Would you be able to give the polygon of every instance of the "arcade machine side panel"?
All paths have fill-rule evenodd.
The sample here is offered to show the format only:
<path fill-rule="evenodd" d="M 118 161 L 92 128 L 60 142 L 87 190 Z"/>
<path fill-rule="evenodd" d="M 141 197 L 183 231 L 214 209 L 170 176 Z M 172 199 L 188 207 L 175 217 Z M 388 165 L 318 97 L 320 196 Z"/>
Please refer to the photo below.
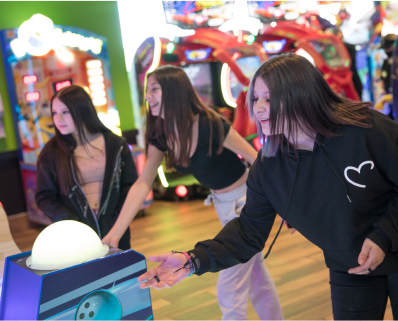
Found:
<path fill-rule="evenodd" d="M 42 278 L 39 276 L 31 273 L 27 270 L 19 265 L 17 262 L 25 257 L 30 255 L 31 252 L 27 252 L 12 256 L 6 258 L 3 280 L 3 285 L 1 294 L 0 309 L 0 320 L 27 320 L 38 319 L 38 308 L 40 300 L 40 293 L 42 286 Z"/>
<path fill-rule="evenodd" d="M 125 251 L 108 255 L 103 258 L 69 268 L 53 272 L 43 276 L 43 288 L 40 301 L 39 319 L 56 320 L 144 320 L 153 319 L 152 303 L 149 289 L 140 289 L 137 277 L 147 271 L 146 264 L 144 256 L 132 250 Z"/>

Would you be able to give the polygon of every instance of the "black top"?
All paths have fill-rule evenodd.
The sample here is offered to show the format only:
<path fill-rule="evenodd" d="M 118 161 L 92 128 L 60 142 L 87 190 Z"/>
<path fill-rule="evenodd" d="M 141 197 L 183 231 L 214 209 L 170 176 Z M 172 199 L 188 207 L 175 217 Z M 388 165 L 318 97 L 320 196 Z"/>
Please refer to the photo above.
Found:
<path fill-rule="evenodd" d="M 200 260 L 199 274 L 210 271 L 216 272 L 239 263 L 243 263 L 262 250 L 272 228 L 277 213 L 309 240 L 323 250 L 326 264 L 331 269 L 343 271 L 359 266 L 357 259 L 364 241 L 367 237 L 378 245 L 386 254 L 384 261 L 376 268 L 372 275 L 383 275 L 398 272 L 398 124 L 379 112 L 370 110 L 372 128 L 367 129 L 354 126 L 338 126 L 333 132 L 343 135 L 332 138 L 325 138 L 318 134 L 317 138 L 322 145 L 315 144 L 313 151 L 299 150 L 299 158 L 295 157 L 294 150 L 287 150 L 288 155 L 282 156 L 280 150 L 275 157 L 266 158 L 259 154 L 249 172 L 247 200 L 239 218 L 231 220 L 214 239 L 198 243 L 193 251 Z"/>
<path fill-rule="evenodd" d="M 393 60 L 392 56 L 391 58 L 390 56 L 388 59 L 384 60 L 381 71 L 381 76 L 386 94 L 390 94 L 392 93 L 391 72 L 391 68 Z"/>
<path fill-rule="evenodd" d="M 218 130 L 216 124 L 212 124 L 212 155 L 208 157 L 210 133 L 209 121 L 201 114 L 199 118 L 199 125 L 198 142 L 196 150 L 190 159 L 192 163 L 187 167 L 185 167 L 173 164 L 174 168 L 181 173 L 191 174 L 203 185 L 210 189 L 216 190 L 224 188 L 229 186 L 236 182 L 244 173 L 246 168 L 237 155 L 227 148 L 223 148 L 222 153 L 217 155 L 217 150 L 219 146 Z M 149 143 L 164 152 L 168 150 L 168 147 L 160 144 L 156 139 L 151 139 Z M 225 119 L 221 117 L 224 129 L 224 137 L 226 137 L 230 129 L 230 125 Z"/>
<path fill-rule="evenodd" d="M 356 65 L 356 52 L 355 45 L 350 44 L 345 42 L 343 42 L 351 58 L 351 66 L 350 68 L 352 72 L 352 80 L 355 88 L 358 94 L 360 99 L 362 100 L 362 96 L 363 86 L 359 76 L 358 73 Z"/>

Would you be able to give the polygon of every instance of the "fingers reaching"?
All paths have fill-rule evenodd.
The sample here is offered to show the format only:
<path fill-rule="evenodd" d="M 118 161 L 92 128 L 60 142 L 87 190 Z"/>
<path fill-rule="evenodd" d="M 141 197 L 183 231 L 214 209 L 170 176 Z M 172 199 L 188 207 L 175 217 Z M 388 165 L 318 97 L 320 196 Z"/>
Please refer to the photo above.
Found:
<path fill-rule="evenodd" d="M 183 268 L 185 263 L 186 259 L 184 255 L 179 253 L 173 253 L 169 252 L 158 255 L 149 256 L 149 259 L 154 262 L 161 262 L 161 264 L 155 268 L 150 270 L 137 278 L 138 282 L 144 282 L 140 284 L 141 289 L 142 288 L 152 287 L 156 289 L 161 289 L 165 287 L 171 287 L 179 282 L 189 275 L 190 269 Z"/>
<path fill-rule="evenodd" d="M 363 275 L 371 273 L 383 262 L 385 255 L 384 251 L 376 244 L 372 241 L 370 239 L 366 239 L 363 244 L 362 249 L 358 257 L 358 262 L 360 266 L 348 270 L 348 273 L 353 274 Z"/>

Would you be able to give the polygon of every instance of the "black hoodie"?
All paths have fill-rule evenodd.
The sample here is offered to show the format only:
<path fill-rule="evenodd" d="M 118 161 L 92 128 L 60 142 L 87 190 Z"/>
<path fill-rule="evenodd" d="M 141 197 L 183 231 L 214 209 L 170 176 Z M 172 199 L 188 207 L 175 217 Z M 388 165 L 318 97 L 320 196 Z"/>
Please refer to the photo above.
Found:
<path fill-rule="evenodd" d="M 298 157 L 285 146 L 285 156 L 279 150 L 275 157 L 265 158 L 260 152 L 256 161 L 250 169 L 246 204 L 240 216 L 228 223 L 214 239 L 198 243 L 192 252 L 196 254 L 200 261 L 199 275 L 209 271 L 215 272 L 237 264 L 246 262 L 254 255 L 262 250 L 268 237 L 277 213 L 309 240 L 324 251 L 326 265 L 332 269 L 344 271 L 358 266 L 358 257 L 365 239 L 369 238 L 384 250 L 387 256 L 371 275 L 380 275 L 398 272 L 398 124 L 378 112 L 370 110 L 372 128 L 367 129 L 354 126 L 337 126 L 333 131 L 341 135 L 334 138 L 327 138 L 317 135 L 321 145 L 315 143 L 313 151 L 298 150 Z"/>

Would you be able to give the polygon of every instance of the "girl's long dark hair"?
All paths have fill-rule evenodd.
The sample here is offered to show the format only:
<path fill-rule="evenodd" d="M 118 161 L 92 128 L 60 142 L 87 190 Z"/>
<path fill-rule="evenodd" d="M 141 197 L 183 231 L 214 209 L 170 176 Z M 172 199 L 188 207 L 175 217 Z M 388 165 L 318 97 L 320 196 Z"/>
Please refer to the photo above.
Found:
<path fill-rule="evenodd" d="M 272 58 L 262 64 L 253 77 L 249 87 L 247 99 L 251 117 L 255 119 L 260 137 L 264 138 L 260 124 L 254 115 L 253 106 L 255 80 L 259 77 L 263 79 L 269 90 L 270 100 L 270 113 L 269 120 L 271 135 L 267 137 L 267 143 L 263 145 L 263 156 L 270 157 L 274 156 L 280 147 L 282 151 L 284 133 L 288 141 L 294 141 L 299 130 L 315 140 L 314 133 L 319 133 L 326 137 L 332 137 L 339 136 L 331 130 L 338 125 L 351 125 L 366 128 L 372 127 L 369 123 L 370 118 L 369 113 L 370 102 L 358 102 L 338 96 L 329 86 L 321 74 L 307 59 L 292 53 L 286 53 Z"/>
<path fill-rule="evenodd" d="M 90 97 L 86 91 L 81 87 L 76 85 L 72 85 L 61 90 L 54 95 L 51 100 L 51 111 L 54 99 L 57 98 L 67 106 L 72 117 L 75 125 L 80 142 L 84 145 L 90 144 L 86 136 L 84 129 L 93 134 L 101 132 L 110 131 L 100 120 Z M 38 159 L 38 163 L 48 153 L 55 152 L 54 170 L 56 174 L 56 178 L 62 195 L 69 195 L 71 189 L 74 184 L 70 164 L 71 159 L 76 174 L 79 175 L 78 169 L 73 152 L 77 145 L 76 141 L 72 134 L 62 135 L 59 131 L 55 125 L 55 135 L 44 147 Z"/>
<path fill-rule="evenodd" d="M 171 168 L 174 163 L 184 166 L 189 166 L 190 162 L 190 152 L 192 144 L 192 131 L 195 114 L 203 114 L 209 123 L 210 127 L 209 149 L 208 156 L 212 154 L 213 133 L 212 132 L 214 127 L 218 130 L 219 146 L 217 150 L 217 154 L 222 152 L 224 139 L 223 126 L 220 116 L 215 112 L 203 104 L 193 87 L 186 73 L 182 68 L 173 66 L 162 66 L 152 72 L 147 74 L 147 80 L 150 76 L 154 76 L 160 85 L 162 90 L 162 101 L 159 115 L 163 115 L 164 119 L 153 116 L 147 107 L 146 141 L 149 142 L 153 139 L 168 147 L 168 153 L 166 153 L 166 162 L 167 168 Z"/>

